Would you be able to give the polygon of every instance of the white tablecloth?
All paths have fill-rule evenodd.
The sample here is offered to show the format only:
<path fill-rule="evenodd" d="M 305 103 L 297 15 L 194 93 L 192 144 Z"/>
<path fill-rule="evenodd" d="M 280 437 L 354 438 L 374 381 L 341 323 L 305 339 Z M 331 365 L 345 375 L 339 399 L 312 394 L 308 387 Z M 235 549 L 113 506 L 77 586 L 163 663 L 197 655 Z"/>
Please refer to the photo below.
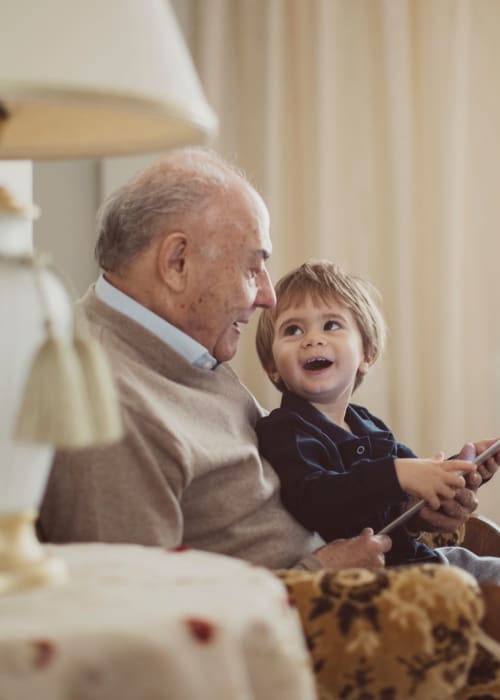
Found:
<path fill-rule="evenodd" d="M 285 589 L 270 572 L 231 558 L 190 550 L 174 552 L 131 545 L 80 544 L 47 548 L 67 561 L 71 582 L 59 587 L 31 590 L 0 597 L 0 699 L 9 700 L 312 700 L 315 696 L 314 684 L 296 610 L 289 606 Z"/>

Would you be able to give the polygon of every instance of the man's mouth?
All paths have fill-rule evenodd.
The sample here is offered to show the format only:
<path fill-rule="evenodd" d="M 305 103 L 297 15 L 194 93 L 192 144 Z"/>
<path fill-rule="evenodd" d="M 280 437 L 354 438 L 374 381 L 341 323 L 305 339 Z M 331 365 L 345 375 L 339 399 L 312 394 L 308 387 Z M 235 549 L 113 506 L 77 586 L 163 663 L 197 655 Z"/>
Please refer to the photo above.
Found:
<path fill-rule="evenodd" d="M 233 328 L 239 333 L 243 332 L 242 331 L 241 324 L 246 324 L 249 322 L 248 321 L 244 319 L 239 319 L 241 320 L 234 321 L 232 324 Z"/>
<path fill-rule="evenodd" d="M 332 361 L 326 358 L 322 357 L 315 357 L 308 360 L 303 364 L 303 368 L 307 371 L 316 371 L 324 369 L 330 367 L 333 363 Z"/>

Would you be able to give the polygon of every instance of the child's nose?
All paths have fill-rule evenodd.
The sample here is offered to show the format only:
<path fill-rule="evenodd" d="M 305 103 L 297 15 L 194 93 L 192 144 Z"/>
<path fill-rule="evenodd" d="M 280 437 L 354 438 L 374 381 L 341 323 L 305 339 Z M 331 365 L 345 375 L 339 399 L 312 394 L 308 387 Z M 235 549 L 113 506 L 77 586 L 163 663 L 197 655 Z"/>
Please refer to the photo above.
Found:
<path fill-rule="evenodd" d="M 312 332 L 305 335 L 303 343 L 304 347 L 319 346 L 326 344 L 323 337 L 321 333 Z"/>

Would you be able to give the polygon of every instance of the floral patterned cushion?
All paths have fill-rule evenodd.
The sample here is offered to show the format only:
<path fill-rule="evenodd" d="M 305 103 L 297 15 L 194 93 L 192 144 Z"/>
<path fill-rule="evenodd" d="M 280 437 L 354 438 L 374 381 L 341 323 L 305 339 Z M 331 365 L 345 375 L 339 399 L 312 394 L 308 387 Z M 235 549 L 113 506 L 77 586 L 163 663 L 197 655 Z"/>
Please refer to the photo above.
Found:
<path fill-rule="evenodd" d="M 393 700 L 404 698 L 419 700 L 437 700 L 443 698 L 456 698 L 460 700 L 492 700 L 500 698 L 500 645 L 484 646 L 480 623 L 484 607 L 478 585 L 470 575 L 456 568 L 429 564 L 417 566 L 375 570 L 357 569 L 309 572 L 298 570 L 274 572 L 285 582 L 292 602 L 298 609 L 309 648 L 320 700 Z"/>
<path fill-rule="evenodd" d="M 432 548 L 450 546 L 458 546 L 462 545 L 465 536 L 466 524 L 461 525 L 456 531 L 440 533 L 438 532 L 422 532 L 417 539 Z"/>

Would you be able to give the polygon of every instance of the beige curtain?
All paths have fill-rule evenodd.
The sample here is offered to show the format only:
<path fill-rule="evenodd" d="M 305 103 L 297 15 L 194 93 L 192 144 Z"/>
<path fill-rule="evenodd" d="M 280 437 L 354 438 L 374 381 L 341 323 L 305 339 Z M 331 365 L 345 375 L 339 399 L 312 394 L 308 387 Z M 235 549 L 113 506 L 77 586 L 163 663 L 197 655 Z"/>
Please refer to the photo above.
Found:
<path fill-rule="evenodd" d="M 309 257 L 327 257 L 370 279 L 380 289 L 390 332 L 387 353 L 354 398 L 388 421 L 400 439 L 423 455 L 453 451 L 465 441 L 500 434 L 500 307 L 498 287 L 500 254 L 500 0 L 178 0 L 174 3 L 208 96 L 221 120 L 220 136 L 214 146 L 242 166 L 266 199 L 271 213 L 274 248 L 271 270 L 274 279 Z M 267 408 L 280 400 L 261 371 L 255 356 L 252 327 L 248 331 L 235 364 L 242 378 Z M 496 517 L 499 494 L 490 484 L 482 499 L 491 516 Z"/>

